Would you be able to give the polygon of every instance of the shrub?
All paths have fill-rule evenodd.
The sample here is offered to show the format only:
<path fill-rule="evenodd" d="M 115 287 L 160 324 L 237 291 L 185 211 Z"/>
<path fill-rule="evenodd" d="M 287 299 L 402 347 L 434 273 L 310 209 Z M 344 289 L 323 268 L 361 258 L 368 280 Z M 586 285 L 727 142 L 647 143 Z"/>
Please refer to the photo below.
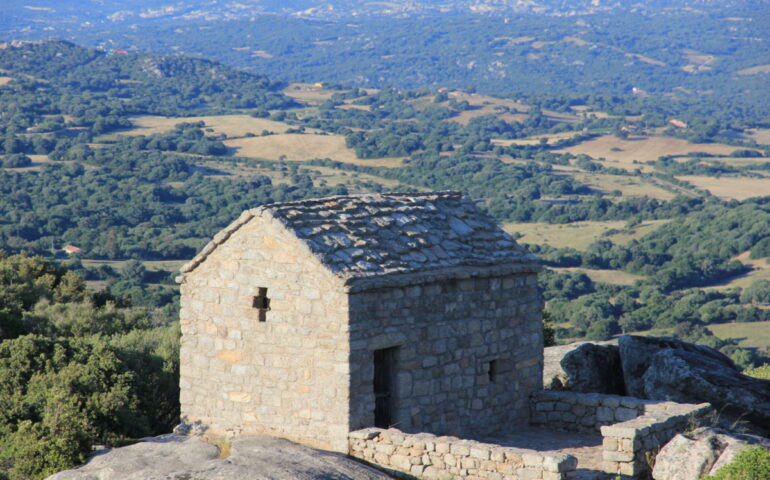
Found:
<path fill-rule="evenodd" d="M 743 371 L 743 374 L 756 378 L 770 380 L 770 364 L 764 364 L 764 365 L 747 369 Z"/>
<path fill-rule="evenodd" d="M 770 453 L 761 446 L 754 446 L 737 454 L 734 461 L 720 469 L 714 476 L 704 476 L 699 480 L 765 480 L 770 479 Z"/>

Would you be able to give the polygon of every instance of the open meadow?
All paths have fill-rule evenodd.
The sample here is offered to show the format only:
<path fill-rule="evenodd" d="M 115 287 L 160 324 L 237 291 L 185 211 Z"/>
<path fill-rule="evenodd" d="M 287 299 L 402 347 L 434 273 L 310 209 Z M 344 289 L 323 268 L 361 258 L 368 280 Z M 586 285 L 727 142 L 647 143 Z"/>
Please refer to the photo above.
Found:
<path fill-rule="evenodd" d="M 756 348 L 762 351 L 766 354 L 770 354 L 770 320 L 763 322 L 713 324 L 707 327 L 716 336 L 723 339 L 737 339 L 740 346 L 750 348 Z"/>
<path fill-rule="evenodd" d="M 204 116 L 188 117 L 139 116 L 129 117 L 135 128 L 117 132 L 121 135 L 150 135 L 172 131 L 176 124 L 203 121 L 206 128 L 211 128 L 215 134 L 223 133 L 229 137 L 241 137 L 249 133 L 258 135 L 264 130 L 282 134 L 292 126 L 288 124 L 243 114 L 231 115 Z"/>
<path fill-rule="evenodd" d="M 224 141 L 225 145 L 233 149 L 233 154 L 237 156 L 270 160 L 301 161 L 323 158 L 329 158 L 337 161 L 359 165 L 397 167 L 402 165 L 402 159 L 398 158 L 370 159 L 359 159 L 353 149 L 347 147 L 345 138 L 341 135 L 299 134 L 278 134 L 269 136 L 233 139 Z"/>
<path fill-rule="evenodd" d="M 770 178 L 727 177 L 695 176 L 678 176 L 679 180 L 685 181 L 698 188 L 709 191 L 713 195 L 724 200 L 731 200 L 733 199 L 741 201 L 749 198 L 770 195 Z"/>
<path fill-rule="evenodd" d="M 507 122 L 524 122 L 528 117 L 527 111 L 529 107 L 519 102 L 513 100 L 496 98 L 483 95 L 455 91 L 448 94 L 450 98 L 454 98 L 457 102 L 467 101 L 473 108 L 461 112 L 457 115 L 446 120 L 459 123 L 466 126 L 472 118 L 488 115 L 493 115 Z"/>
<path fill-rule="evenodd" d="M 558 248 L 570 247 L 579 250 L 584 250 L 591 244 L 600 239 L 605 238 L 622 245 L 639 238 L 651 232 L 667 221 L 663 220 L 647 220 L 629 229 L 625 229 L 626 221 L 589 221 L 564 224 L 532 223 L 503 223 L 503 229 L 512 234 L 521 234 L 520 243 L 543 244 Z M 610 230 L 619 231 L 610 235 L 604 235 Z"/>
<path fill-rule="evenodd" d="M 733 258 L 744 264 L 752 267 L 752 271 L 739 275 L 728 280 L 711 286 L 710 288 L 721 289 L 726 289 L 739 287 L 746 288 L 753 282 L 760 279 L 770 281 L 770 264 L 767 259 L 749 259 L 750 252 L 745 252 Z"/>
<path fill-rule="evenodd" d="M 766 145 L 770 145 L 770 129 L 749 129 L 746 134 L 746 138 L 751 139 L 755 141 L 759 144 Z"/>
<path fill-rule="evenodd" d="M 336 92 L 332 90 L 326 89 L 320 84 L 293 83 L 284 89 L 282 93 L 299 101 L 308 104 L 319 105 L 330 99 Z"/>
<path fill-rule="evenodd" d="M 573 178 L 577 181 L 591 188 L 604 194 L 609 194 L 616 190 L 620 191 L 623 197 L 640 197 L 645 196 L 662 200 L 669 200 L 675 197 L 675 193 L 665 189 L 656 184 L 649 181 L 642 177 L 636 176 L 626 176 L 596 173 L 589 173 L 581 171 L 564 172 Z"/>
<path fill-rule="evenodd" d="M 740 148 L 735 146 L 715 143 L 702 144 L 690 143 L 685 140 L 671 137 L 659 136 L 641 136 L 633 135 L 625 139 L 612 135 L 605 135 L 556 151 L 561 153 L 568 152 L 576 155 L 585 154 L 597 159 L 603 156 L 607 161 L 606 166 L 614 166 L 631 170 L 640 167 L 634 161 L 641 162 L 656 161 L 660 156 L 670 155 L 679 156 L 700 152 L 718 155 L 728 155 Z"/>
<path fill-rule="evenodd" d="M 516 139 L 491 139 L 491 142 L 495 145 L 507 146 L 514 145 L 537 145 L 541 144 L 543 138 L 546 138 L 547 144 L 551 145 L 560 140 L 572 138 L 577 135 L 576 132 L 562 132 L 558 133 L 536 135 L 524 138 Z"/>

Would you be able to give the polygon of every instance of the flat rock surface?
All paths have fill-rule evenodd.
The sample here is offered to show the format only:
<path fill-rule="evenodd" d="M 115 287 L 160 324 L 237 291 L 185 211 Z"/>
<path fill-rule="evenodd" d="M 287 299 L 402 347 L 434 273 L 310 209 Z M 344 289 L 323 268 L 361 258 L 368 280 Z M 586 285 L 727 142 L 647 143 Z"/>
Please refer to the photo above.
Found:
<path fill-rule="evenodd" d="M 391 480 L 391 477 L 340 454 L 313 449 L 282 439 L 264 436 L 241 437 L 232 440 L 230 457 L 218 459 L 219 449 L 197 438 L 170 434 L 152 438 L 130 446 L 114 449 L 94 456 L 87 464 L 76 469 L 60 472 L 46 480 L 230 480 L 234 479 L 253 480 Z"/>

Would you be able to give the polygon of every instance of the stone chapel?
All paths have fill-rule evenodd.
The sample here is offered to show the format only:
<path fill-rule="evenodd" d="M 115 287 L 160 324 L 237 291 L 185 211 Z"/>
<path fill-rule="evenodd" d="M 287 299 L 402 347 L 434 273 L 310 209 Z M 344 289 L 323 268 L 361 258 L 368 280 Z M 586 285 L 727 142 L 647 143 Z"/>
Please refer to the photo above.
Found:
<path fill-rule="evenodd" d="M 348 452 L 348 432 L 370 426 L 395 427 L 403 431 L 458 435 L 480 431 L 491 432 L 529 420 L 529 397 L 541 389 L 543 360 L 542 303 L 535 284 L 540 263 L 466 198 L 455 192 L 350 195 L 266 205 L 247 211 L 217 235 L 181 272 L 181 412 L 190 421 L 200 421 L 213 433 L 224 435 L 267 434 L 334 451 Z"/>

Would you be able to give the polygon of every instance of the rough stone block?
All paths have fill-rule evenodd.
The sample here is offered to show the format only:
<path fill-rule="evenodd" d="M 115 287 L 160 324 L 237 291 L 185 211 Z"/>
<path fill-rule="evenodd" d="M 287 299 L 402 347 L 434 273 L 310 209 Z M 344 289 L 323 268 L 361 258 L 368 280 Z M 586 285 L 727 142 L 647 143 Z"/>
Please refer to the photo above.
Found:
<path fill-rule="evenodd" d="M 618 422 L 622 422 L 630 420 L 637 418 L 638 414 L 636 410 L 634 409 L 622 407 L 618 407 L 615 411 L 615 418 Z"/>
<path fill-rule="evenodd" d="M 616 462 L 629 462 L 633 461 L 634 457 L 633 452 L 629 452 L 611 451 L 604 450 L 602 453 L 603 459 Z"/>
<path fill-rule="evenodd" d="M 485 448 L 475 447 L 470 447 L 470 456 L 477 459 L 484 460 L 488 460 L 490 457 L 490 453 L 489 449 Z"/>
<path fill-rule="evenodd" d="M 457 443 L 453 443 L 450 448 L 450 452 L 454 455 L 461 456 L 466 456 L 470 455 L 470 450 L 469 446 Z"/>
<path fill-rule="evenodd" d="M 395 454 L 390 457 L 390 465 L 394 468 L 404 472 L 410 472 L 412 465 L 411 461 L 409 457 L 404 455 Z"/>
<path fill-rule="evenodd" d="M 596 417 L 597 421 L 602 423 L 611 422 L 615 421 L 615 413 L 613 409 L 605 406 L 597 407 Z"/>

